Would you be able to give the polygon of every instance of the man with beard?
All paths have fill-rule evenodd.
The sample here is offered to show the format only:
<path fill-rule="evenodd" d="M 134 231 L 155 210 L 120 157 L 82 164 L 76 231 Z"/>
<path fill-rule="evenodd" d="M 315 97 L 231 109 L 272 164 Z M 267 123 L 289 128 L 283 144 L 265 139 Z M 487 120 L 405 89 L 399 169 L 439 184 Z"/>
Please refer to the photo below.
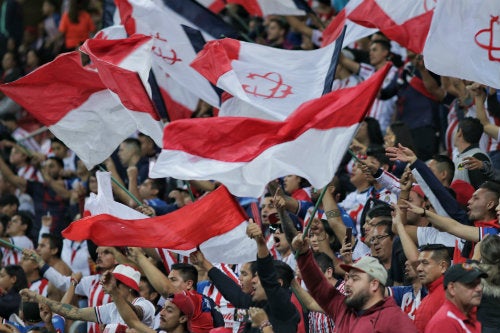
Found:
<path fill-rule="evenodd" d="M 360 333 L 377 331 L 386 333 L 397 332 L 417 332 L 410 319 L 404 314 L 391 297 L 384 297 L 385 285 L 387 281 L 387 272 L 376 258 L 365 256 L 353 265 L 340 265 L 346 271 L 345 288 L 346 296 L 342 295 L 335 287 L 330 284 L 313 259 L 308 238 L 303 238 L 301 233 L 294 238 L 292 245 L 299 252 L 298 263 L 304 281 L 312 296 L 325 311 L 325 313 L 333 317 L 337 333 L 354 332 Z"/>
<path fill-rule="evenodd" d="M 476 307 L 480 304 L 482 296 L 482 288 L 481 279 L 488 276 L 486 273 L 468 263 L 452 265 L 444 277 L 444 284 L 446 291 L 446 299 L 443 305 L 432 318 L 426 328 L 425 333 L 440 332 L 455 333 L 477 333 L 481 332 L 481 323 L 476 320 Z"/>

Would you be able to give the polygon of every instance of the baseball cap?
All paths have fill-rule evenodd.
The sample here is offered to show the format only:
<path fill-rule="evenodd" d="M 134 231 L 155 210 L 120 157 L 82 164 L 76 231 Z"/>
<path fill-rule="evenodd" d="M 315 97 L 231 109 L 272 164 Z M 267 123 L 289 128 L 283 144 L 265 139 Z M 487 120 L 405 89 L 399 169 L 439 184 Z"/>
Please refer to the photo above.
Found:
<path fill-rule="evenodd" d="M 469 183 L 465 181 L 457 179 L 452 182 L 450 186 L 456 194 L 456 199 L 459 204 L 463 206 L 467 206 L 468 202 L 471 198 L 473 194 L 475 191 L 474 187 Z"/>
<path fill-rule="evenodd" d="M 456 264 L 452 265 L 446 272 L 444 276 L 444 280 L 443 282 L 445 289 L 450 282 L 460 282 L 466 284 L 470 283 L 480 277 L 485 278 L 489 275 L 470 263 L 464 262 L 466 263 Z"/>
<path fill-rule="evenodd" d="M 139 284 L 141 275 L 139 271 L 132 267 L 133 266 L 122 264 L 118 264 L 115 268 L 112 273 L 117 280 L 129 287 L 139 292 Z"/>
<path fill-rule="evenodd" d="M 411 191 L 412 191 L 416 193 L 423 199 L 425 199 L 426 196 L 425 195 L 423 191 L 423 190 L 420 185 L 415 184 L 415 185 L 412 186 Z"/>
<path fill-rule="evenodd" d="M 364 256 L 352 265 L 341 264 L 340 266 L 344 271 L 348 272 L 353 269 L 366 273 L 372 277 L 380 282 L 381 284 L 386 285 L 387 280 L 388 276 L 387 272 L 383 265 L 375 258 L 370 256 Z"/>
<path fill-rule="evenodd" d="M 177 293 L 176 292 L 170 300 L 170 301 L 177 306 L 182 313 L 190 318 L 192 318 L 194 314 L 195 310 L 195 306 L 193 301 L 190 296 L 190 294 L 185 291 Z"/>
<path fill-rule="evenodd" d="M 213 327 L 213 321 L 210 309 L 210 304 L 206 304 L 205 300 L 201 294 L 193 291 L 184 291 L 177 293 L 171 298 L 169 300 L 178 307 L 181 312 L 188 316 L 188 331 L 194 333 L 208 333 Z"/>

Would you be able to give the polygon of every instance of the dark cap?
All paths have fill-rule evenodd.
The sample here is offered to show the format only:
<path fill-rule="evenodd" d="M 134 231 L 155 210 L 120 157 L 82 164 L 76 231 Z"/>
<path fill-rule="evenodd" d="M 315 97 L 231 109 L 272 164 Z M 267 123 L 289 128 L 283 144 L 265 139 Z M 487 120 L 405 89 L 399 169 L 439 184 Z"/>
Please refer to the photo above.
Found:
<path fill-rule="evenodd" d="M 480 277 L 485 279 L 488 275 L 486 273 L 470 263 L 462 263 L 460 264 L 456 264 L 451 266 L 446 272 L 444 276 L 444 283 L 445 289 L 450 282 L 460 282 L 466 284 L 470 283 Z"/>

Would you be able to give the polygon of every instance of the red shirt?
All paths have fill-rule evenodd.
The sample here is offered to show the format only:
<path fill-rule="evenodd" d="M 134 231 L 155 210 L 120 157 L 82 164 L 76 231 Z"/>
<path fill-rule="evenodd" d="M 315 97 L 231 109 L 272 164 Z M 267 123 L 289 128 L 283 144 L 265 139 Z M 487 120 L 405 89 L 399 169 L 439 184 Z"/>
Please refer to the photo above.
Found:
<path fill-rule="evenodd" d="M 422 301 L 420 305 L 415 312 L 415 316 L 414 323 L 419 333 L 423 333 L 424 332 L 429 321 L 436 313 L 442 305 L 445 299 L 445 292 L 443 284 L 444 276 L 442 275 L 441 277 L 431 283 L 428 287 L 429 293 Z M 444 333 L 444 332 L 449 333 L 445 331 L 440 331 Z"/>
<path fill-rule="evenodd" d="M 425 333 L 441 332 L 452 333 L 481 333 L 481 326 L 480 322 L 476 320 L 475 309 L 468 317 L 460 311 L 454 303 L 446 299 L 443 305 L 439 310 L 432 318 L 426 327 Z"/>

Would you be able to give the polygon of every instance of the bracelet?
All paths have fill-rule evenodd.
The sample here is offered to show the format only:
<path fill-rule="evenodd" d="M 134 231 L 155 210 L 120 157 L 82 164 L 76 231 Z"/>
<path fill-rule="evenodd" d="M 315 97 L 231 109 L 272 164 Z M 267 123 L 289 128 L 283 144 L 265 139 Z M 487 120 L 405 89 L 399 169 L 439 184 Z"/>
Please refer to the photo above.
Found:
<path fill-rule="evenodd" d="M 325 215 L 328 217 L 326 218 L 331 218 L 340 217 L 341 215 L 340 210 L 338 209 L 334 209 L 336 210 L 330 210 L 325 212 Z"/>
<path fill-rule="evenodd" d="M 427 209 L 423 208 L 423 213 L 422 211 L 421 217 L 426 217 L 426 210 Z"/>
<path fill-rule="evenodd" d="M 260 332 L 263 332 L 264 328 L 267 327 L 271 327 L 272 329 L 272 323 L 271 325 L 270 321 L 263 321 L 265 322 L 261 323 L 260 328 L 259 326 Z"/>
<path fill-rule="evenodd" d="M 71 286 L 72 284 L 75 288 L 78 284 L 80 282 L 75 279 L 75 278 L 71 278 L 70 280 Z"/>

